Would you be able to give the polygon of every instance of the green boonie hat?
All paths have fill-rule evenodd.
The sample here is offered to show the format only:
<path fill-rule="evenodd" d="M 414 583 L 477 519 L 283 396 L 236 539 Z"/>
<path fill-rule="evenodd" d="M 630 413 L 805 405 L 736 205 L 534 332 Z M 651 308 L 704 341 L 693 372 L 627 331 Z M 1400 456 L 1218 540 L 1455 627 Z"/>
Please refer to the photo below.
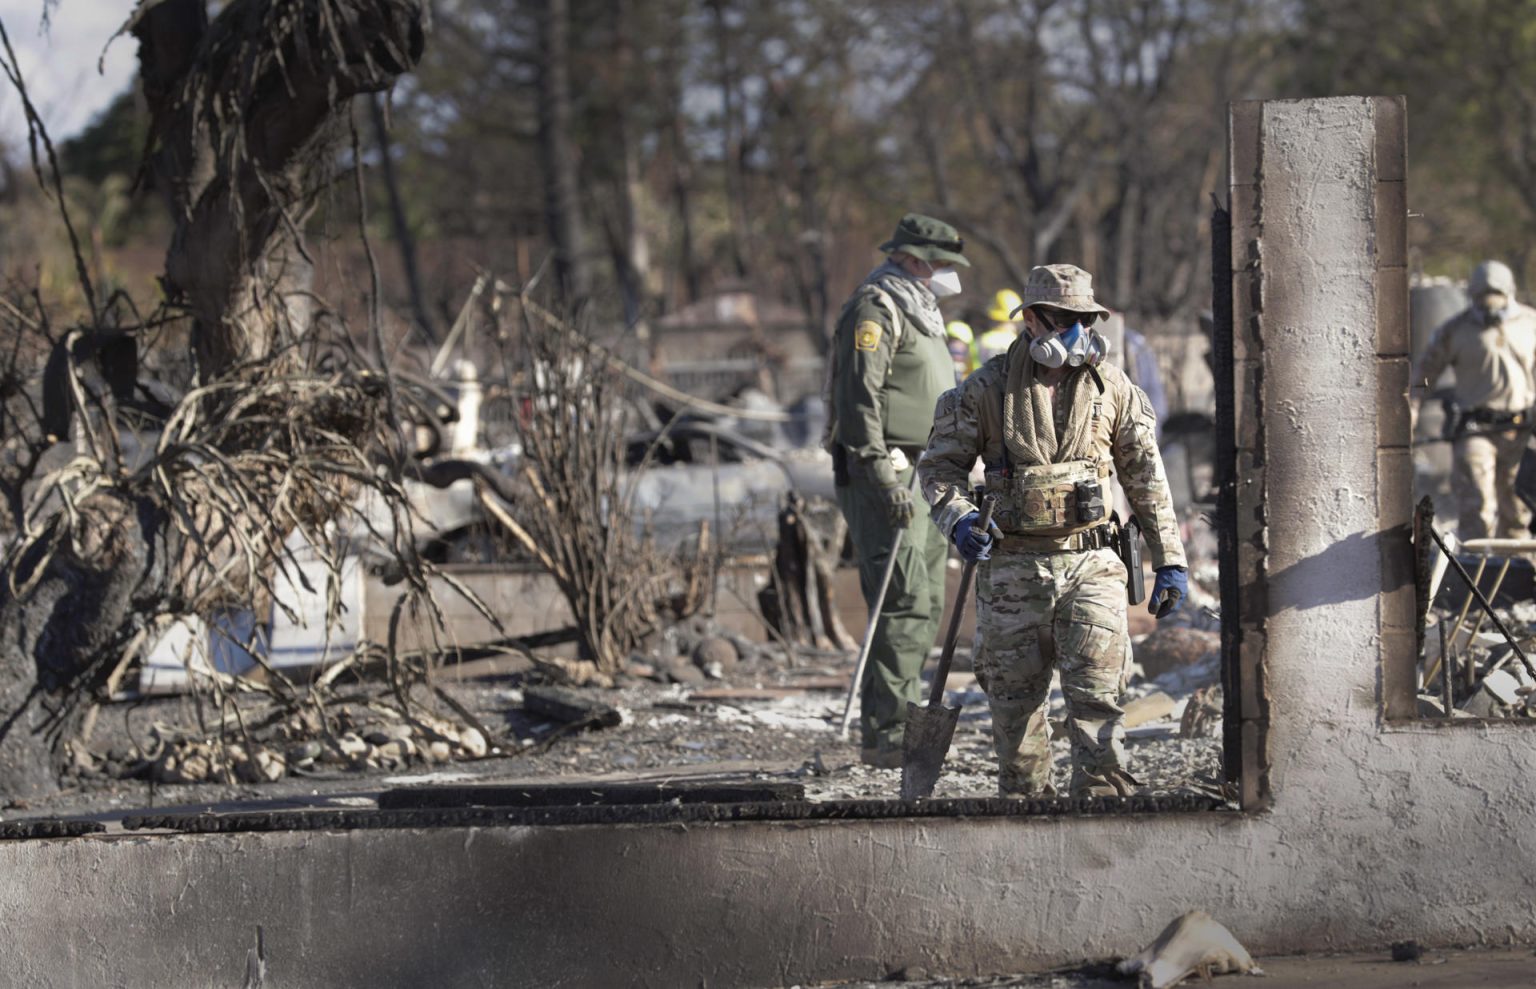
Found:
<path fill-rule="evenodd" d="M 1108 317 L 1110 310 L 1095 302 L 1091 274 L 1071 264 L 1053 264 L 1031 268 L 1021 294 L 1022 304 L 1010 314 L 1016 316 L 1022 311 L 1037 305 L 1046 305 L 1065 310 L 1087 313 L 1092 312 Z"/>
<path fill-rule="evenodd" d="M 969 268 L 970 263 L 962 254 L 964 242 L 954 227 L 937 219 L 917 213 L 907 213 L 900 221 L 892 238 L 880 246 L 879 250 L 887 254 L 900 250 L 931 263 L 941 261 Z"/>

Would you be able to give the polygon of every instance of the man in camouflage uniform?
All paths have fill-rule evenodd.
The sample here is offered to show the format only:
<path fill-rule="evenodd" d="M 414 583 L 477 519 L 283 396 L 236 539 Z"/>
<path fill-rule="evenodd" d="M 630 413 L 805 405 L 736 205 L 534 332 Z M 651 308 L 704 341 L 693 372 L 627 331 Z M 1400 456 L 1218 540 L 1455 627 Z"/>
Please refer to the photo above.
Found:
<path fill-rule="evenodd" d="M 1531 431 L 1531 409 L 1536 400 L 1536 311 L 1515 301 L 1514 274 L 1501 262 L 1487 260 L 1476 267 L 1468 284 L 1472 305 L 1435 330 L 1413 373 L 1414 396 L 1419 401 L 1447 368 L 1452 369 L 1460 418 L 1453 443 L 1452 487 L 1459 514 L 1458 532 L 1462 539 L 1490 537 L 1524 538 L 1529 514 L 1515 495 L 1515 477 Z"/>
<path fill-rule="evenodd" d="M 884 768 L 900 768 L 907 701 L 919 700 L 921 667 L 934 642 L 944 606 L 947 547 L 942 536 L 924 521 L 914 525 L 913 471 L 929 432 L 936 399 L 956 382 L 937 296 L 958 293 L 957 265 L 968 266 L 960 237 L 952 226 L 917 213 L 901 219 L 893 238 L 879 248 L 889 257 L 866 278 L 843 307 L 836 329 L 830 371 L 828 446 L 834 457 L 838 499 L 856 549 L 865 604 L 873 607 L 886 564 L 895 550 L 896 565 L 880 611 L 861 688 L 861 757 L 866 763 Z"/>
<path fill-rule="evenodd" d="M 1116 475 L 1142 525 L 1158 576 L 1149 608 L 1161 618 L 1187 597 L 1184 555 L 1164 469 L 1154 437 L 1155 417 L 1146 395 L 1112 364 L 1095 362 L 1093 322 L 1109 312 L 1094 301 L 1089 273 L 1068 264 L 1032 268 L 1022 298 L 1024 332 L 1006 354 L 996 357 L 940 400 L 919 477 L 938 529 L 956 543 L 965 559 L 978 559 L 976 675 L 990 702 L 1001 795 L 1052 795 L 1047 701 L 1053 666 L 1060 671 L 1068 718 L 1074 796 L 1128 794 L 1136 783 L 1124 769 L 1122 710 L 1119 705 L 1127 656 L 1127 571 L 1111 544 L 1104 509 L 1109 478 Z M 994 516 L 1001 539 L 981 531 L 968 477 L 978 455 L 984 460 L 988 492 L 998 498 Z"/>

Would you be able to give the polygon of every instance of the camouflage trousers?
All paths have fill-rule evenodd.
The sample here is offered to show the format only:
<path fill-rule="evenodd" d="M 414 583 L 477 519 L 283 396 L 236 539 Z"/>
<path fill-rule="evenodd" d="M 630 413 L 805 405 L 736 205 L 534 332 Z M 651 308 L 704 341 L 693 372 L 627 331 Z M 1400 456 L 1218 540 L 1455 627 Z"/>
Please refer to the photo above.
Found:
<path fill-rule="evenodd" d="M 994 746 L 999 762 L 999 791 L 1003 796 L 1053 793 L 1047 703 L 1053 668 L 1059 670 L 1066 706 L 1073 767 L 1071 786 L 1074 795 L 1114 795 L 1114 782 L 1125 778 L 1121 698 L 1128 655 L 1124 565 L 1112 550 L 1052 553 L 1008 552 L 1005 541 L 978 569 L 975 673 L 989 700 L 993 722 Z"/>
<path fill-rule="evenodd" d="M 1496 537 L 1501 538 L 1525 538 L 1529 513 L 1515 494 L 1515 477 L 1527 443 L 1525 430 L 1513 430 L 1504 434 L 1462 437 L 1455 442 L 1451 481 L 1459 517 L 1458 534 L 1461 539 Z"/>

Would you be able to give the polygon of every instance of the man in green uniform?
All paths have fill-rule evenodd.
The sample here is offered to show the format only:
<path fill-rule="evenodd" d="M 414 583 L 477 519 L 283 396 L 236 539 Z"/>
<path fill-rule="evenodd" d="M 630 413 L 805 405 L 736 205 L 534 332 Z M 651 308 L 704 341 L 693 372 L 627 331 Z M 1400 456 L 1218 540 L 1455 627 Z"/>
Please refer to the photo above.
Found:
<path fill-rule="evenodd" d="M 828 445 L 834 457 L 838 499 L 858 555 L 865 604 L 873 606 L 887 562 L 895 552 L 895 568 L 880 610 L 861 689 L 861 757 L 865 763 L 884 768 L 900 768 L 906 703 L 919 700 L 921 668 L 934 641 L 944 607 L 947 548 L 943 535 L 925 520 L 914 525 L 913 472 L 931 427 L 936 399 L 956 382 L 937 297 L 959 293 L 956 266 L 968 266 L 960 236 L 949 224 L 917 214 L 903 216 L 892 239 L 879 248 L 889 257 L 860 284 L 841 310 L 833 345 L 830 378 Z"/>
<path fill-rule="evenodd" d="M 1068 264 L 1032 268 L 1022 298 L 1023 330 L 1015 344 L 940 399 L 919 478 L 938 530 L 953 540 L 966 560 L 978 560 L 976 672 L 990 705 L 1003 796 L 1053 794 L 1047 702 L 1053 667 L 1059 670 L 1067 710 L 1074 796 L 1126 796 L 1136 784 L 1124 765 L 1121 695 L 1127 659 L 1127 570 L 1112 547 L 1105 509 L 1111 475 L 1117 477 L 1144 531 L 1157 579 L 1148 608 L 1163 618 L 1187 596 L 1184 553 L 1163 465 L 1155 439 L 1156 420 L 1148 397 L 1111 363 L 1102 362 L 1102 343 L 1089 327 L 1109 312 L 1094 301 L 1089 273 Z M 987 491 L 998 498 L 993 518 L 1003 538 L 981 531 L 968 479 L 977 456 L 984 460 Z"/>

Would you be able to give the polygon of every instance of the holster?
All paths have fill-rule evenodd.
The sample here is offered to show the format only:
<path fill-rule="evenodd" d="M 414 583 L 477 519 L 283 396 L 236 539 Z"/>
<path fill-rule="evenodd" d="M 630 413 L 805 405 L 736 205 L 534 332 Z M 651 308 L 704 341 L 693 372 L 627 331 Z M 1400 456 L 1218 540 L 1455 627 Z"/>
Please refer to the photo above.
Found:
<path fill-rule="evenodd" d="M 1141 541 L 1142 533 L 1139 521 L 1133 514 L 1126 523 L 1116 526 L 1116 550 L 1127 571 L 1127 596 L 1129 604 L 1134 605 L 1140 604 L 1145 596 L 1145 588 L 1141 557 Z"/>
<path fill-rule="evenodd" d="M 1441 431 L 1441 438 L 1448 441 L 1453 441 L 1460 438 L 1468 423 L 1463 411 L 1453 397 L 1442 395 L 1440 401 L 1443 415 Z"/>

